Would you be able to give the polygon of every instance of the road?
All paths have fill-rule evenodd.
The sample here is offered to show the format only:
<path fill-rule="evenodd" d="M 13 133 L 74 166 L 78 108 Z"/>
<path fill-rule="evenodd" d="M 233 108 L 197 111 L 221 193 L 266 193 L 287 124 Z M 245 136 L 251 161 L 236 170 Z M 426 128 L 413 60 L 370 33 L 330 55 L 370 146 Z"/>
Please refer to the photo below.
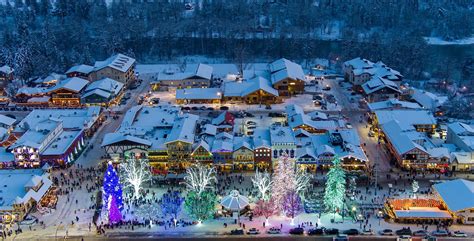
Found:
<path fill-rule="evenodd" d="M 83 151 L 76 161 L 77 164 L 81 164 L 85 167 L 91 167 L 95 166 L 100 163 L 105 156 L 105 150 L 101 148 L 101 144 L 105 134 L 115 132 L 119 127 L 124 117 L 124 113 L 125 113 L 132 107 L 137 105 L 139 98 L 140 94 L 145 93 L 150 88 L 148 80 L 143 80 L 140 86 L 133 90 L 127 90 L 127 92 L 131 93 L 131 98 L 127 101 L 125 105 L 121 107 L 122 111 L 122 114 L 117 114 L 118 118 L 114 120 L 107 109 L 106 111 L 107 119 L 97 131 L 92 138 L 88 140 L 89 144 L 86 146 L 86 150 Z"/>
<path fill-rule="evenodd" d="M 338 101 L 339 104 L 343 106 L 341 114 L 347 117 L 354 128 L 357 130 L 365 151 L 370 164 L 372 167 L 375 163 L 375 169 L 380 173 L 386 173 L 390 172 L 391 165 L 390 164 L 390 159 L 384 150 L 384 146 L 378 144 L 378 140 L 376 138 L 368 136 L 369 129 L 367 124 L 365 115 L 368 113 L 368 109 L 358 108 L 358 103 L 354 103 L 354 101 L 351 101 L 346 93 L 344 93 L 344 89 L 340 87 L 336 80 L 326 80 L 325 84 L 326 82 L 334 90 L 333 93 Z"/>

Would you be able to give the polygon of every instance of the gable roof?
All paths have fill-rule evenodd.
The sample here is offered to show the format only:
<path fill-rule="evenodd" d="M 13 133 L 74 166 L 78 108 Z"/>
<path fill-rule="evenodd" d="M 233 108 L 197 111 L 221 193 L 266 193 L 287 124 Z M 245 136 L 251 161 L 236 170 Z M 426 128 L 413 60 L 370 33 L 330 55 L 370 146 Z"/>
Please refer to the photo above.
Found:
<path fill-rule="evenodd" d="M 192 153 L 193 153 L 201 147 L 205 149 L 207 152 L 211 153 L 211 149 L 209 144 L 204 140 L 201 140 L 194 149 Z"/>
<path fill-rule="evenodd" d="M 165 143 L 166 144 L 168 144 L 176 141 L 180 141 L 192 144 L 194 143 L 195 130 L 197 122 L 199 118 L 199 116 L 190 114 L 186 114 L 182 116 L 181 116 L 175 120 L 171 131 L 167 137 Z"/>
<path fill-rule="evenodd" d="M 397 84 L 396 84 L 392 81 L 376 76 L 371 79 L 371 80 L 367 82 L 362 85 L 362 88 L 367 95 L 371 94 L 382 89 L 387 88 L 399 93 L 402 93 L 399 89 Z"/>
<path fill-rule="evenodd" d="M 13 125 L 16 121 L 16 119 L 14 119 L 2 114 L 0 114 L 0 123 L 5 125 L 8 126 L 9 126 Z"/>
<path fill-rule="evenodd" d="M 102 69 L 108 67 L 115 69 L 121 72 L 127 72 L 133 65 L 136 61 L 135 59 L 122 54 L 117 54 L 110 57 L 103 61 L 96 61 L 94 65 L 94 71 L 97 71 Z"/>
<path fill-rule="evenodd" d="M 305 77 L 303 69 L 300 65 L 289 60 L 284 58 L 282 58 L 273 62 L 269 65 L 271 73 L 271 79 L 272 85 L 273 85 L 287 78 L 303 81 L 305 80 Z"/>
<path fill-rule="evenodd" d="M 385 123 L 381 125 L 382 129 L 386 136 L 392 144 L 399 155 L 402 155 L 416 148 L 426 153 L 428 153 L 427 152 L 424 147 L 412 141 L 407 134 L 405 134 L 403 130 L 400 126 L 398 122 L 399 121 L 393 120 L 392 121 Z"/>
<path fill-rule="evenodd" d="M 110 78 L 103 78 L 103 79 L 92 82 L 87 86 L 86 91 L 86 92 L 91 91 L 97 89 L 108 92 L 115 95 L 117 94 L 123 89 L 124 85 L 123 83 L 117 81 Z"/>
<path fill-rule="evenodd" d="M 153 144 L 150 141 L 137 137 L 129 135 L 125 135 L 121 133 L 107 133 L 104 137 L 101 145 L 102 147 L 126 141 L 127 142 L 132 142 L 143 145 L 150 146 Z"/>
<path fill-rule="evenodd" d="M 221 98 L 221 92 L 220 88 L 185 88 L 183 89 L 177 89 L 176 92 L 176 99 L 179 100 L 220 100 Z"/>
<path fill-rule="evenodd" d="M 77 72 L 85 74 L 89 74 L 90 73 L 94 70 L 94 66 L 87 65 L 81 64 L 82 65 L 78 65 L 71 67 L 68 71 L 67 69 L 66 74 L 73 73 L 73 72 Z"/>
<path fill-rule="evenodd" d="M 75 77 L 71 78 L 68 78 L 60 82 L 56 85 L 48 90 L 50 92 L 55 91 L 60 89 L 64 89 L 72 91 L 77 93 L 81 92 L 84 88 L 84 87 L 90 82 L 86 80 L 81 78 Z"/>
<path fill-rule="evenodd" d="M 463 210 L 470 209 L 474 208 L 474 182 L 463 179 L 457 179 L 455 180 L 447 181 L 442 183 L 436 184 L 435 183 L 434 188 L 438 193 L 446 204 L 450 211 L 457 212 Z"/>

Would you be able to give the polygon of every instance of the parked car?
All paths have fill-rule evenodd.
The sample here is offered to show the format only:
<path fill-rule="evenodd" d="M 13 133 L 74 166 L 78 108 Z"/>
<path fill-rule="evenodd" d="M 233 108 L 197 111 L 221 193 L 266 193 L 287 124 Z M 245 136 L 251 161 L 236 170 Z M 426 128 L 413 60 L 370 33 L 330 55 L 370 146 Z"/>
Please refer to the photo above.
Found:
<path fill-rule="evenodd" d="M 400 236 L 403 235 L 407 235 L 411 236 L 412 234 L 412 232 L 410 228 L 403 228 L 401 229 L 396 231 L 396 234 Z"/>
<path fill-rule="evenodd" d="M 258 229 L 254 228 L 250 228 L 247 232 L 248 235 L 255 235 L 260 234 L 260 231 Z"/>
<path fill-rule="evenodd" d="M 256 129 L 256 126 L 254 125 L 249 125 L 251 126 L 247 126 L 247 129 Z"/>
<path fill-rule="evenodd" d="M 304 234 L 304 229 L 302 228 L 293 228 L 289 230 L 289 233 L 295 235 L 300 235 Z"/>
<path fill-rule="evenodd" d="M 194 106 L 195 107 L 190 108 L 193 110 L 199 110 L 199 108 Z"/>
<path fill-rule="evenodd" d="M 221 110 L 229 110 L 229 107 L 225 106 L 221 106 L 220 109 Z"/>
<path fill-rule="evenodd" d="M 467 234 L 461 231 L 456 231 L 451 235 L 454 237 L 467 237 Z"/>
<path fill-rule="evenodd" d="M 350 235 L 359 235 L 359 230 L 355 229 L 349 229 L 344 231 L 343 230 L 343 234 Z"/>
<path fill-rule="evenodd" d="M 212 107 L 208 107 L 207 110 L 212 111 L 215 109 Z"/>
<path fill-rule="evenodd" d="M 190 110 L 191 108 L 186 106 L 185 107 L 181 107 L 181 110 Z"/>
<path fill-rule="evenodd" d="M 324 233 L 324 229 L 320 228 L 313 228 L 315 229 L 311 229 L 306 233 L 309 235 L 323 235 Z"/>
<path fill-rule="evenodd" d="M 402 235 L 398 237 L 397 240 L 398 241 L 412 241 L 412 237 L 409 235 Z"/>
<path fill-rule="evenodd" d="M 366 235 L 366 236 L 370 235 L 374 235 L 375 234 L 373 230 L 371 229 L 365 229 L 361 231 L 360 234 L 362 235 Z"/>
<path fill-rule="evenodd" d="M 330 229 L 325 229 L 325 234 L 330 235 L 337 235 L 339 234 L 339 230 L 335 228 L 328 228 Z"/>
<path fill-rule="evenodd" d="M 386 229 L 379 231 L 380 236 L 381 235 L 388 236 L 393 235 L 393 231 L 390 229 Z"/>
<path fill-rule="evenodd" d="M 231 230 L 230 235 L 244 235 L 244 230 L 242 229 L 233 229 L 235 230 Z"/>
<path fill-rule="evenodd" d="M 258 124 L 254 121 L 250 121 L 250 120 L 245 123 L 248 125 L 255 125 Z"/>
<path fill-rule="evenodd" d="M 281 229 L 275 227 L 271 227 L 268 231 L 267 229 L 267 233 L 270 234 L 279 234 L 281 233 Z"/>
<path fill-rule="evenodd" d="M 323 88 L 321 89 L 325 91 L 330 91 L 331 89 L 332 88 L 328 85 L 327 85 Z"/>
<path fill-rule="evenodd" d="M 265 108 L 265 109 L 269 110 L 272 109 L 270 105 L 266 105 Z"/>
<path fill-rule="evenodd" d="M 349 240 L 348 236 L 344 234 L 340 234 L 333 238 L 334 241 L 347 241 Z"/>
<path fill-rule="evenodd" d="M 418 230 L 414 232 L 411 234 L 414 236 L 420 237 L 423 237 L 429 234 L 426 230 Z"/>
<path fill-rule="evenodd" d="M 437 230 L 439 231 L 434 231 L 430 234 L 433 236 L 440 237 L 444 237 L 449 236 L 449 233 L 447 231 L 443 230 Z"/>

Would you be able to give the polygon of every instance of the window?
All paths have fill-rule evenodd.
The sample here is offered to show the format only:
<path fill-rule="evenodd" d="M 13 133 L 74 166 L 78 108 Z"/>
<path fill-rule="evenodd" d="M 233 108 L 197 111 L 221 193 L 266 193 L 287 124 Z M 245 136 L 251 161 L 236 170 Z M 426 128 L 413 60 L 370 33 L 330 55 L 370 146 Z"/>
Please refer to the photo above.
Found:
<path fill-rule="evenodd" d="M 277 150 L 274 150 L 273 156 L 276 157 L 278 156 Z"/>

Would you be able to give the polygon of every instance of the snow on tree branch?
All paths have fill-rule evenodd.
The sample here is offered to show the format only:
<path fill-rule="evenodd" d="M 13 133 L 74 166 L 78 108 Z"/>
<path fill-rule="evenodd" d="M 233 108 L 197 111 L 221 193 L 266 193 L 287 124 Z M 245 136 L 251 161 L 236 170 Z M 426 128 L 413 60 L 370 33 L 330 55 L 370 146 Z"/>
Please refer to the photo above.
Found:
<path fill-rule="evenodd" d="M 258 189 L 259 193 L 259 197 L 263 200 L 268 201 L 270 189 L 273 182 L 272 181 L 269 173 L 265 171 L 264 173 L 260 172 L 257 168 L 255 175 L 252 179 L 252 182 L 254 186 Z"/>
<path fill-rule="evenodd" d="M 134 199 L 138 198 L 140 189 L 142 184 L 147 181 L 151 181 L 152 175 L 150 169 L 149 161 L 146 159 L 141 159 L 132 158 L 128 159 L 125 159 L 123 163 L 120 164 L 120 172 L 123 180 L 126 187 L 131 187 L 134 192 Z"/>
<path fill-rule="evenodd" d="M 214 184 L 217 183 L 216 174 L 215 168 L 206 166 L 199 164 L 197 164 L 192 166 L 186 170 L 186 175 L 184 178 L 185 184 L 189 191 L 195 191 L 199 195 L 207 189 L 212 189 Z"/>

